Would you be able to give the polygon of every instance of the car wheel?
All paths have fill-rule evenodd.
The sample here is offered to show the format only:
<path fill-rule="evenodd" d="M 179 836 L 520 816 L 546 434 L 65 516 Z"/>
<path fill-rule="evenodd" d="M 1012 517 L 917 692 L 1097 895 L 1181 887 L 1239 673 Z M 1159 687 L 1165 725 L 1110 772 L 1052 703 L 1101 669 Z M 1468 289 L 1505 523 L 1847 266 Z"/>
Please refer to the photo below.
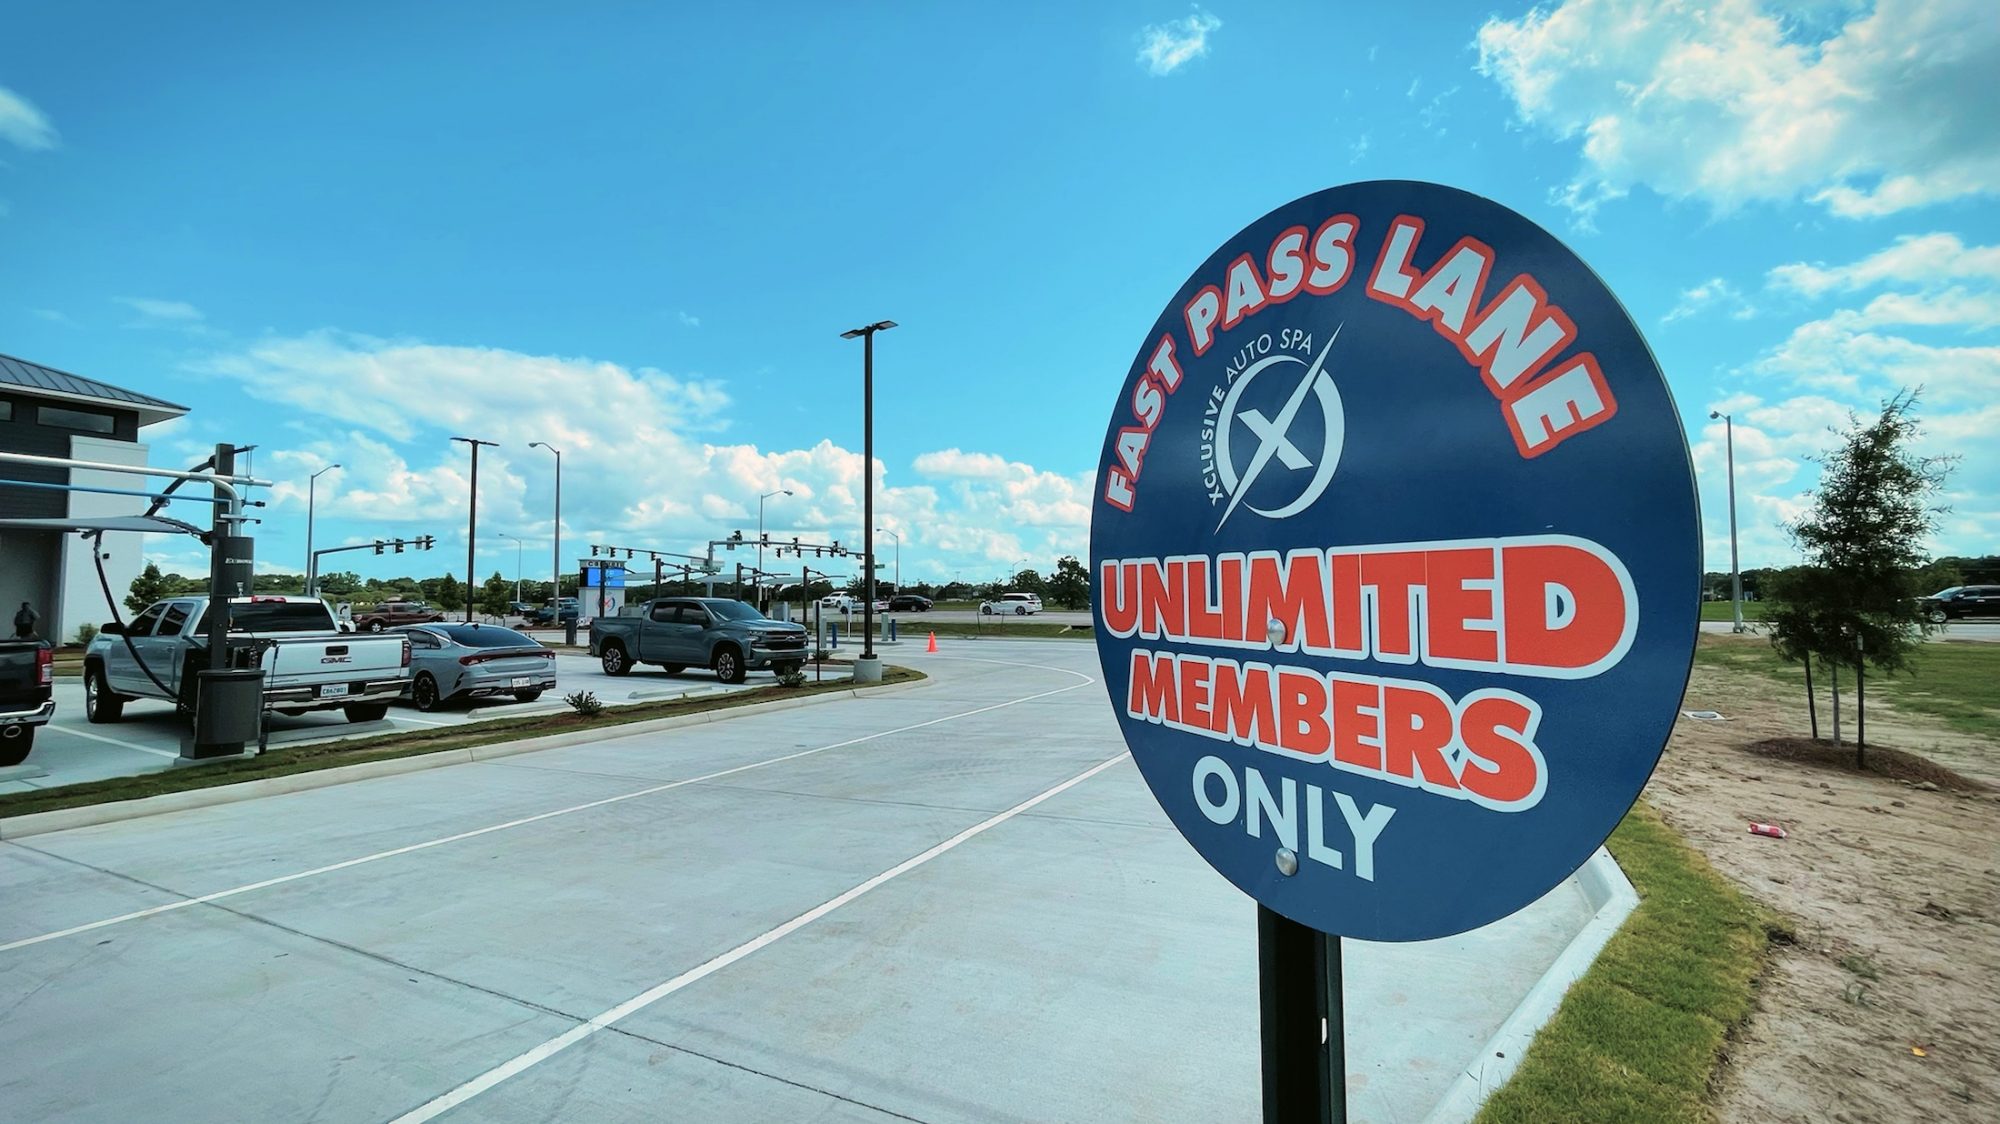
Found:
<path fill-rule="evenodd" d="M 514 697 L 518 702 L 527 703 L 533 702 L 540 698 L 543 693 L 543 689 L 531 689 L 519 691 L 514 693 Z"/>
<path fill-rule="evenodd" d="M 735 684 L 743 682 L 746 675 L 741 656 L 734 647 L 725 646 L 718 649 L 713 659 L 713 667 L 717 677 L 722 683 Z"/>
<path fill-rule="evenodd" d="M 1016 606 L 1015 615 L 1020 616 L 1024 616 L 1028 615 L 1028 610 L 1026 606 Z"/>
<path fill-rule="evenodd" d="M 368 626 L 368 630 L 372 633 L 380 633 L 385 630 L 385 626 L 384 622 L 378 620 L 376 621 L 371 621 Z"/>
<path fill-rule="evenodd" d="M 622 646 L 615 644 L 608 644 L 603 649 L 601 655 L 601 666 L 605 674 L 612 676 L 625 676 L 631 671 L 631 664 Z"/>
<path fill-rule="evenodd" d="M 1948 618 L 1948 614 L 1941 608 L 1934 608 L 1929 611 L 1928 616 L 1929 621 L 1934 624 L 1945 624 Z"/>
<path fill-rule="evenodd" d="M 995 611 L 991 606 L 982 605 L 979 612 L 983 615 L 994 615 Z"/>
<path fill-rule="evenodd" d="M 662 667 L 665 672 L 670 675 L 678 675 L 686 670 L 686 666 L 679 664 L 663 664 Z"/>
<path fill-rule="evenodd" d="M 347 721 L 351 723 L 360 723 L 381 721 L 386 718 L 388 711 L 388 704 L 384 702 L 375 703 L 358 703 L 350 704 L 342 708 Z"/>
<path fill-rule="evenodd" d="M 411 687 L 411 697 L 414 704 L 420 711 L 429 712 L 438 709 L 442 702 L 437 682 L 432 675 L 427 672 L 418 674 Z"/>
<path fill-rule="evenodd" d="M 0 768 L 22 764 L 28 756 L 32 748 L 36 731 L 34 726 L 19 727 L 10 737 L 0 738 Z"/>
<path fill-rule="evenodd" d="M 109 690 L 101 665 L 93 665 L 85 673 L 85 708 L 87 721 L 96 724 L 116 722 L 122 718 L 123 699 Z"/>

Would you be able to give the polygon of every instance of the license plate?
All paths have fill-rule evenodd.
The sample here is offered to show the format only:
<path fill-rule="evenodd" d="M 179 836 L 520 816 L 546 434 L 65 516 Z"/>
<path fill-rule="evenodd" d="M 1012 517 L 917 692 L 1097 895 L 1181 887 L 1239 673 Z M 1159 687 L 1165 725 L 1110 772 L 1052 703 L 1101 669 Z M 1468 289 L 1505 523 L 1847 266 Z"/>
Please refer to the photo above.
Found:
<path fill-rule="evenodd" d="M 511 686 L 515 688 L 523 688 L 531 686 L 532 681 L 530 677 L 513 677 L 511 680 Z"/>
<path fill-rule="evenodd" d="M 340 684 L 328 684 L 320 686 L 318 693 L 320 698 L 335 698 L 349 696 L 349 684 L 342 683 Z"/>

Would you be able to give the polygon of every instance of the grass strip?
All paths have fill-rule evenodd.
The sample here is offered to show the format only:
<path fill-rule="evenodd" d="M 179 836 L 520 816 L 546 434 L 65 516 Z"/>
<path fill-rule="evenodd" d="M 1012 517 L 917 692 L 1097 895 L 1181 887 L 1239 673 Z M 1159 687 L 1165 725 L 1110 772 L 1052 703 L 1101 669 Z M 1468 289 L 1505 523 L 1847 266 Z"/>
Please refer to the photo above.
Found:
<path fill-rule="evenodd" d="M 1730 1033 L 1749 1015 L 1756 984 L 1772 942 L 1790 939 L 1781 921 L 1729 883 L 1642 802 L 1625 817 L 1607 844 L 1642 898 L 1638 907 L 1535 1038 L 1514 1077 L 1488 1100 L 1476 1119 L 1481 1124 L 1515 1124 L 1707 1121 L 1709 1085 Z"/>
<path fill-rule="evenodd" d="M 350 765 L 508 742 L 583 729 L 609 729 L 648 720 L 744 707 L 772 701 L 858 689 L 844 680 L 793 688 L 773 685 L 730 694 L 609 707 L 590 719 L 574 713 L 544 714 L 519 718 L 486 720 L 413 732 L 275 748 L 259 756 L 18 793 L 0 794 L 0 818 L 135 799 Z M 927 679 L 922 672 L 895 666 L 884 666 L 882 685 Z"/>
<path fill-rule="evenodd" d="M 1734 615 L 1731 601 L 1706 601 L 1701 604 L 1701 621 L 1733 621 Z M 1763 621 L 1766 615 L 1766 603 L 1757 601 L 1745 601 L 1741 606 L 1743 619 L 1747 621 Z"/>
<path fill-rule="evenodd" d="M 1914 653 L 1909 671 L 1890 676 L 1870 671 L 1865 687 L 1868 700 L 1886 701 L 1898 711 L 1936 716 L 1952 729 L 1989 738 L 2000 738 L 2000 644 L 1946 641 L 1922 643 Z M 1702 634 L 1696 650 L 1696 663 L 1728 671 L 1757 673 L 1796 689 L 1803 712 L 1804 666 L 1782 660 L 1766 637 Z M 1821 696 L 1822 722 L 1826 721 L 1829 687 L 1822 669 L 1815 667 L 1815 692 Z M 1851 666 L 1841 674 L 1842 691 L 1851 706 L 1854 683 Z"/>

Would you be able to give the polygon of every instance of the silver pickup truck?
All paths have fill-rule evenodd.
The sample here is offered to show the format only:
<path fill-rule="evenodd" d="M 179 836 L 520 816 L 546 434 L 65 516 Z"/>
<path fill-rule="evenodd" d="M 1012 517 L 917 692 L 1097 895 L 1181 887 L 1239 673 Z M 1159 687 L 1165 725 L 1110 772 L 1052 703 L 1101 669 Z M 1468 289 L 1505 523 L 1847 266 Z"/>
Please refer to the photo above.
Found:
<path fill-rule="evenodd" d="M 263 649 L 256 664 L 265 672 L 264 707 L 291 716 L 314 710 L 341 709 L 351 722 L 378 721 L 386 715 L 389 702 L 403 692 L 409 682 L 410 644 L 400 635 L 370 636 L 339 632 L 331 609 L 320 599 L 300 596 L 262 595 L 231 599 L 229 648 Z M 118 722 L 126 702 L 147 697 L 191 709 L 197 672 L 210 666 L 207 641 L 207 597 L 174 597 L 155 603 L 121 629 L 107 623 L 86 650 L 84 664 L 85 710 L 90 723 Z"/>

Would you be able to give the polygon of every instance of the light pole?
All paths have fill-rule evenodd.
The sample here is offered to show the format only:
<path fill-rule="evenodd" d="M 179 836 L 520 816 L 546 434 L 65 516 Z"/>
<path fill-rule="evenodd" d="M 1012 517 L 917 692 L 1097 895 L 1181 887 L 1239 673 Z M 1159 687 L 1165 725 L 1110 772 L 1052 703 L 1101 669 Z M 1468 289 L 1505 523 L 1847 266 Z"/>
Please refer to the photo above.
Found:
<path fill-rule="evenodd" d="M 895 586 L 897 594 L 901 595 L 904 591 L 900 578 L 900 533 L 886 528 L 879 528 L 878 533 L 887 534 L 893 536 L 896 544 L 895 560 L 895 571 L 896 575 Z"/>
<path fill-rule="evenodd" d="M 316 595 L 316 560 L 313 553 L 316 500 L 316 483 L 318 476 L 343 466 L 335 462 L 312 474 L 309 479 L 309 502 L 307 536 L 308 565 L 306 571 L 305 593 L 308 597 Z"/>
<path fill-rule="evenodd" d="M 530 448 L 542 448 L 554 454 L 556 462 L 555 491 L 554 543 L 552 553 L 552 600 L 559 603 L 560 599 L 560 579 L 562 570 L 560 542 L 561 502 L 561 451 L 546 443 L 537 441 L 531 443 Z"/>
<path fill-rule="evenodd" d="M 1740 571 L 1738 557 L 1738 541 L 1733 462 L 1733 417 L 1718 411 L 1711 411 L 1710 420 L 1720 419 L 1725 421 L 1728 481 L 1728 502 L 1731 548 L 1732 612 L 1733 621 L 1732 632 L 1738 633 L 1744 632 L 1741 604 L 1742 594 Z"/>
<path fill-rule="evenodd" d="M 471 468 L 468 511 L 469 516 L 465 622 L 471 624 L 478 583 L 476 577 L 476 513 L 479 448 L 483 446 L 497 446 L 497 442 L 464 437 L 453 437 L 450 441 L 467 443 L 471 448 Z"/>
<path fill-rule="evenodd" d="M 757 571 L 759 588 L 761 589 L 761 578 L 763 574 L 764 554 L 764 505 L 766 500 L 772 496 L 781 494 L 789 497 L 795 495 L 790 489 L 779 489 L 765 493 L 759 496 L 758 521 L 759 538 Z"/>
<path fill-rule="evenodd" d="M 875 578 L 873 546 L 873 463 L 872 368 L 873 340 L 876 333 L 896 327 L 895 321 L 884 320 L 841 333 L 843 339 L 863 338 L 864 345 L 864 563 L 866 570 L 864 585 L 864 648 L 855 668 L 854 677 L 856 682 L 876 682 L 881 678 L 880 662 L 873 649 L 873 607 L 875 596 Z"/>
<path fill-rule="evenodd" d="M 503 532 L 499 533 L 499 537 L 514 540 L 517 544 L 517 561 L 516 594 L 515 601 L 518 605 L 521 601 L 521 585 L 522 551 L 525 542 L 518 536 Z"/>

